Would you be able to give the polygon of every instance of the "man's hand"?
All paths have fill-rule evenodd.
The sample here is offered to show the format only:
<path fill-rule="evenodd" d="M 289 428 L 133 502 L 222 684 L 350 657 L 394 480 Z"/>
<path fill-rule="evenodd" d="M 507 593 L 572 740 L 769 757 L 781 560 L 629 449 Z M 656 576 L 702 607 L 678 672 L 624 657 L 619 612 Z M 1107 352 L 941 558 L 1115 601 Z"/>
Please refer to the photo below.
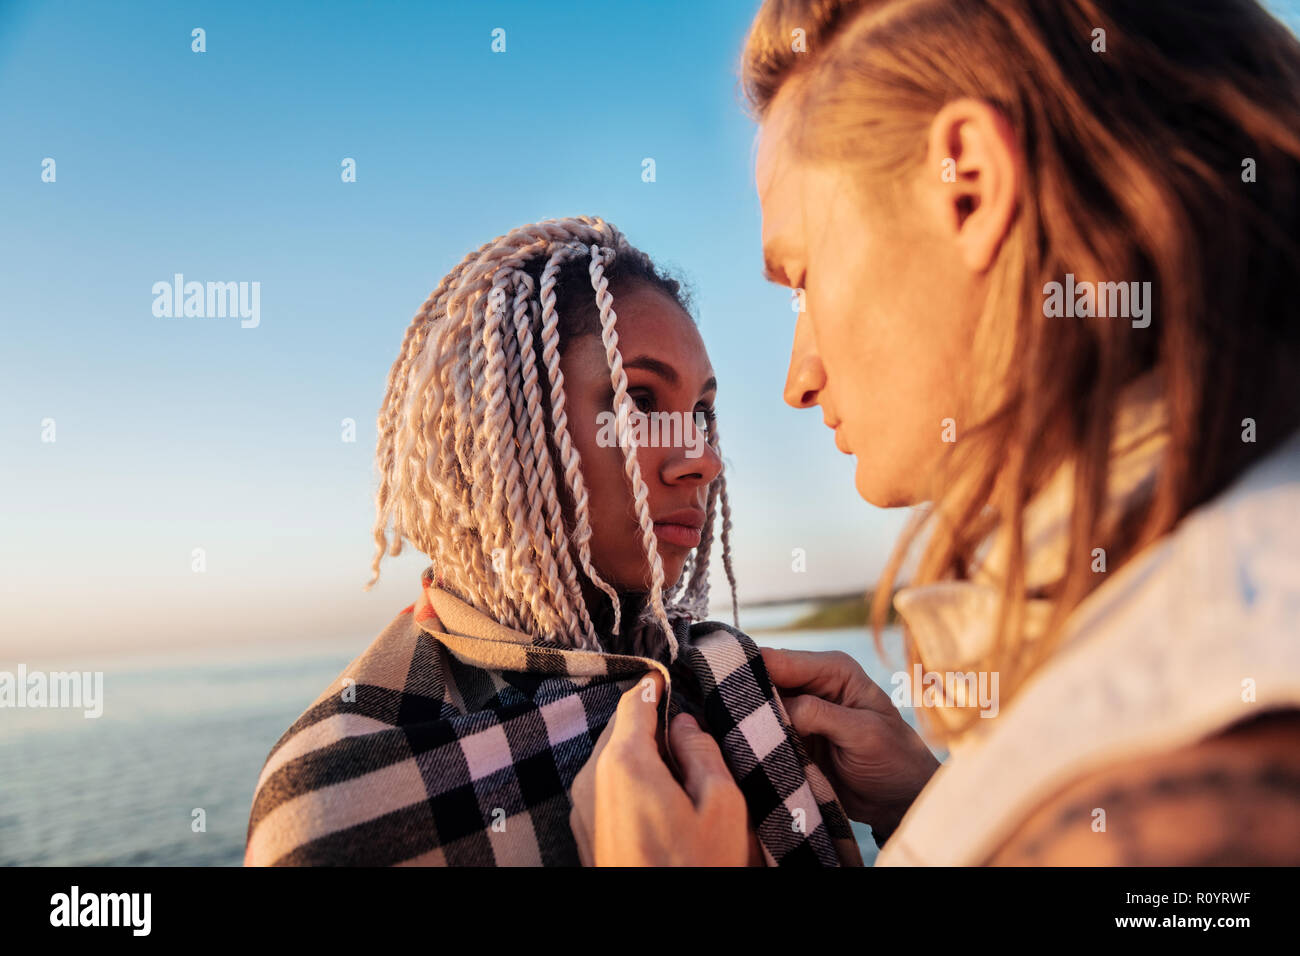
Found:
<path fill-rule="evenodd" d="M 846 653 L 761 649 L 768 674 L 778 688 L 794 729 L 805 739 L 811 757 L 826 774 L 851 819 L 870 824 L 877 835 L 888 837 L 940 764 L 918 734 L 908 726 L 885 692 L 869 679 L 859 664 Z"/>
<path fill-rule="evenodd" d="M 623 695 L 616 712 L 571 787 L 572 808 L 570 823 L 584 865 L 612 866 L 667 865 L 708 866 L 743 866 L 760 860 L 756 841 L 748 829 L 746 803 L 726 766 L 716 742 L 688 715 L 679 715 L 671 725 L 669 746 L 685 778 L 680 785 L 661 757 L 657 740 L 658 708 L 664 685 L 662 674 L 654 670 Z"/>

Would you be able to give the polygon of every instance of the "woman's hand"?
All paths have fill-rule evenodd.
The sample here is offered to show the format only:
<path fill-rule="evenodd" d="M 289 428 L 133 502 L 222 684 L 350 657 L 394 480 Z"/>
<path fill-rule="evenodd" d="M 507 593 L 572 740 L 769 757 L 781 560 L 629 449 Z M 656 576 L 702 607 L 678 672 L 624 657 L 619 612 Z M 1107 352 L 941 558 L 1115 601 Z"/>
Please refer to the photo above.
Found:
<path fill-rule="evenodd" d="M 908 726 L 885 692 L 869 679 L 859 664 L 846 653 L 762 649 L 761 654 L 770 677 L 779 690 L 794 729 L 805 739 L 810 755 L 829 779 L 850 818 L 870 825 L 879 840 L 888 837 L 940 764 L 919 735 Z"/>
<path fill-rule="evenodd" d="M 663 691 L 663 677 L 655 670 L 626 693 L 571 788 L 572 809 L 569 821 L 584 865 L 613 866 L 730 866 L 761 865 L 762 859 L 749 828 L 745 801 L 725 764 L 716 742 L 688 715 L 679 715 L 670 726 L 670 747 L 685 777 L 680 785 L 662 759 L 657 739 L 658 703 Z"/>

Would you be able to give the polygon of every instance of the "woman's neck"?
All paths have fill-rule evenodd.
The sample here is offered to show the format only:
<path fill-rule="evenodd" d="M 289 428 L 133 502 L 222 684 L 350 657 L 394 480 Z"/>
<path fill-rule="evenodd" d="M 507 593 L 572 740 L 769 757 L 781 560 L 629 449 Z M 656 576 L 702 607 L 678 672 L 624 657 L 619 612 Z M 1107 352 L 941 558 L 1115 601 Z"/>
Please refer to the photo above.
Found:
<path fill-rule="evenodd" d="M 584 577 L 582 581 L 583 595 L 601 645 L 606 651 L 627 653 L 626 642 L 632 625 L 637 619 L 644 605 L 647 595 L 641 592 L 618 591 L 620 610 L 620 632 L 618 636 L 613 635 L 614 617 L 613 605 L 607 593 L 597 587 Z"/>

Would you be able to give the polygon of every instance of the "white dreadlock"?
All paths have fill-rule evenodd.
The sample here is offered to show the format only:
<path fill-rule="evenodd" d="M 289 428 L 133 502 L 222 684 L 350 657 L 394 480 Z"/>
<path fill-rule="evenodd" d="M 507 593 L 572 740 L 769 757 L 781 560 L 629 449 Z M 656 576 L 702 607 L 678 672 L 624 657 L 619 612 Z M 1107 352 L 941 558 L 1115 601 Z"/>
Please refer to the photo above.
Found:
<path fill-rule="evenodd" d="M 631 652 L 649 655 L 666 640 L 670 660 L 678 653 L 672 621 L 705 617 L 708 605 L 708 566 L 716 514 L 722 512 L 723 564 L 732 593 L 733 615 L 738 620 L 730 546 L 730 509 L 722 473 L 710 484 L 703 535 L 677 582 L 664 594 L 664 574 L 629 419 L 628 382 L 618 347 L 617 318 L 605 271 L 618 257 L 632 257 L 653 272 L 653 264 L 614 227 L 598 218 L 580 217 L 525 225 L 478 248 L 446 275 L 413 319 L 391 371 L 378 422 L 375 554 L 368 590 L 378 579 L 383 555 L 399 556 L 404 539 L 431 558 L 442 584 L 503 624 L 557 645 L 602 650 L 580 583 L 579 571 L 612 601 L 614 635 L 620 633 L 620 595 L 593 567 L 588 493 L 567 424 L 555 286 L 564 263 L 585 256 L 599 314 L 600 332 L 615 394 L 618 439 L 651 573 L 649 600 L 627 636 Z M 573 505 L 572 527 L 565 520 L 558 487 L 561 480 Z M 540 379 L 539 351 L 548 386 L 549 422 Z M 707 435 L 712 449 L 719 451 L 716 428 Z M 525 268 L 542 264 L 540 283 Z"/>

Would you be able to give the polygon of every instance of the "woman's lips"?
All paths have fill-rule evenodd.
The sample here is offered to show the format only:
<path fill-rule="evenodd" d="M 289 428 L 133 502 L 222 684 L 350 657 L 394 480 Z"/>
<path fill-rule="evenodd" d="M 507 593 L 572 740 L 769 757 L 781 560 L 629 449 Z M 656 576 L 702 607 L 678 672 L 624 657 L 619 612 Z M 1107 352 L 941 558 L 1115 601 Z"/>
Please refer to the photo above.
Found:
<path fill-rule="evenodd" d="M 702 530 L 698 527 L 693 527 L 681 524 L 655 522 L 654 529 L 658 540 L 663 543 L 685 548 L 694 548 L 700 544 L 702 537 Z"/>
<path fill-rule="evenodd" d="M 845 454 L 852 454 L 848 447 L 842 440 L 839 423 L 834 428 L 834 438 L 835 444 L 838 450 Z"/>

